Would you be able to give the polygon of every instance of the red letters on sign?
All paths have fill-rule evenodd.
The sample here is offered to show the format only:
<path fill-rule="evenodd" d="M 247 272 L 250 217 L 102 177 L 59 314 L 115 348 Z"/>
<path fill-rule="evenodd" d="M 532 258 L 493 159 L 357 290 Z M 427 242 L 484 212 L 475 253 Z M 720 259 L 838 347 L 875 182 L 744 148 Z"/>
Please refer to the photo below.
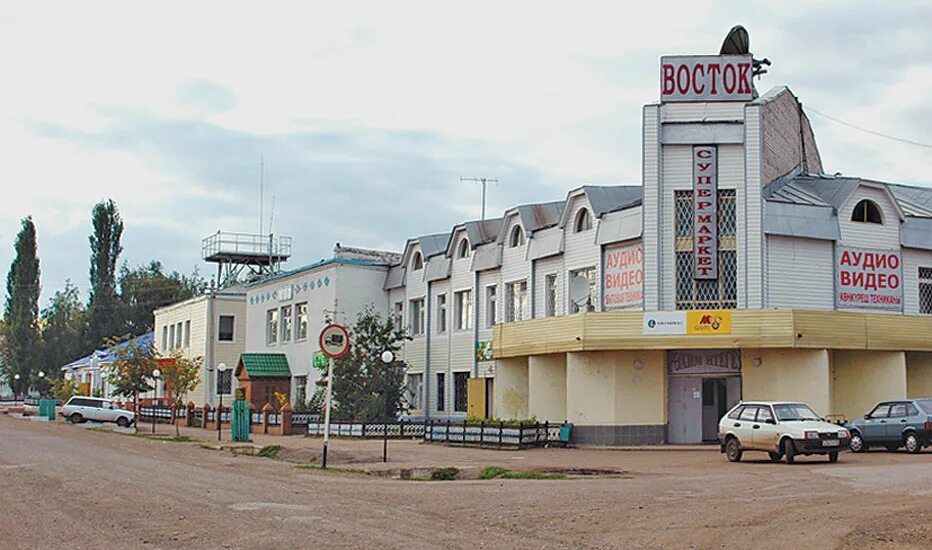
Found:
<path fill-rule="evenodd" d="M 750 54 L 736 56 L 672 56 L 663 58 L 661 66 L 661 98 L 665 101 L 747 101 L 752 99 L 753 93 L 751 68 L 752 64 Z"/>

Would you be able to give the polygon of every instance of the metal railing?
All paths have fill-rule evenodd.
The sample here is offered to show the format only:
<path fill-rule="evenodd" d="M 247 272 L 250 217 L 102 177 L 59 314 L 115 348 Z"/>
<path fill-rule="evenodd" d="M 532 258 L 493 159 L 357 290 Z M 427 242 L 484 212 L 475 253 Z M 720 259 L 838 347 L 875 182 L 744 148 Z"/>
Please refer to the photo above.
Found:
<path fill-rule="evenodd" d="M 275 236 L 229 232 L 222 232 L 218 232 L 203 239 L 202 244 L 202 257 L 206 259 L 214 256 L 227 254 L 234 255 L 284 257 L 290 257 L 292 250 L 292 236 L 279 236 L 276 240 Z"/>

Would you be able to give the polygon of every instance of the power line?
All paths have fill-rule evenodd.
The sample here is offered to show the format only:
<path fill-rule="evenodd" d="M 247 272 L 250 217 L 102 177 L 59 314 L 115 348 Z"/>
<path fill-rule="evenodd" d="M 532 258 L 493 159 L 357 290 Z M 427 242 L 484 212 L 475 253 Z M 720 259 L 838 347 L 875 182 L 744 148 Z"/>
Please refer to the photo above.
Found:
<path fill-rule="evenodd" d="M 895 141 L 920 147 L 932 149 L 932 144 L 924 143 L 904 138 L 894 136 L 862 127 L 846 122 L 821 112 L 809 106 L 805 106 L 806 110 L 824 118 L 851 128 L 870 134 Z"/>

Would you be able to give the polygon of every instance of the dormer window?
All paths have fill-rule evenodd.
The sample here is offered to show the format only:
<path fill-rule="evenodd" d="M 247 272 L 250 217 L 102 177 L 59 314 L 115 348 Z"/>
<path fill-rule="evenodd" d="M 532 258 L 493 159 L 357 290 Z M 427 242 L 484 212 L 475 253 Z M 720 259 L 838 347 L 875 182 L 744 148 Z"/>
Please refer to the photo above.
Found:
<path fill-rule="evenodd" d="M 471 251 L 468 239 L 463 238 L 460 242 L 457 249 L 456 257 L 461 259 L 470 257 Z"/>
<path fill-rule="evenodd" d="M 855 222 L 881 224 L 883 223 L 882 218 L 881 211 L 878 205 L 874 202 L 870 200 L 864 199 L 857 203 L 852 214 L 851 221 Z"/>
<path fill-rule="evenodd" d="M 521 247 L 524 243 L 524 235 L 520 225 L 515 225 L 512 230 L 510 235 L 509 242 L 509 248 Z"/>
<path fill-rule="evenodd" d="M 416 252 L 412 260 L 412 271 L 417 271 L 423 269 L 423 258 L 420 252 Z"/>
<path fill-rule="evenodd" d="M 592 222 L 591 217 L 589 212 L 587 208 L 582 208 L 577 212 L 576 219 L 574 225 L 574 232 L 578 233 L 592 229 Z"/>

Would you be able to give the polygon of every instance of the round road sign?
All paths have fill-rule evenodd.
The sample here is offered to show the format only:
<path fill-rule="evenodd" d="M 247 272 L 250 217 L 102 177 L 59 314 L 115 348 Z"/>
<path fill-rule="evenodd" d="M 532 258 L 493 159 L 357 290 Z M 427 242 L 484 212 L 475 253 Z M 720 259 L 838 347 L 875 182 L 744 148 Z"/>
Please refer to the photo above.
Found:
<path fill-rule="evenodd" d="M 324 327 L 320 334 L 319 343 L 321 351 L 327 356 L 335 359 L 343 356 L 349 351 L 350 345 L 349 335 L 347 329 L 341 325 L 335 324 L 331 324 Z"/>

